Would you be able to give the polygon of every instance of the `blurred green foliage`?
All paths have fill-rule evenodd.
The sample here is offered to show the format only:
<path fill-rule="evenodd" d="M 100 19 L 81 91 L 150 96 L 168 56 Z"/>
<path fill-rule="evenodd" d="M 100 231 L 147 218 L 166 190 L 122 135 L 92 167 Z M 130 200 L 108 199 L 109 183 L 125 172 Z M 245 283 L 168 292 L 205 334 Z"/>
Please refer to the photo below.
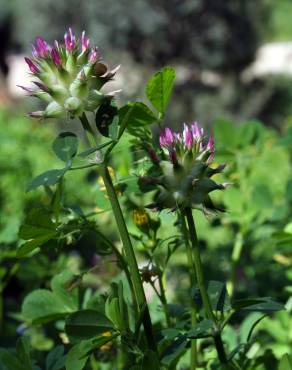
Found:
<path fill-rule="evenodd" d="M 227 162 L 228 166 L 220 180 L 231 183 L 230 188 L 216 196 L 217 200 L 226 206 L 226 213 L 206 218 L 198 212 L 194 212 L 205 262 L 208 267 L 208 279 L 229 280 L 228 288 L 233 290 L 236 299 L 251 296 L 271 296 L 279 301 L 287 304 L 288 311 L 274 314 L 272 318 L 264 319 L 254 332 L 249 351 L 250 369 L 254 367 L 261 356 L 275 364 L 287 353 L 291 353 L 291 337 L 289 332 L 291 308 L 292 276 L 291 243 L 292 239 L 291 222 L 292 185 L 291 162 L 292 134 L 289 126 L 280 134 L 274 130 L 266 128 L 258 121 L 245 122 L 236 128 L 231 121 L 221 119 L 214 122 L 213 128 L 216 142 L 218 163 Z M 68 279 L 66 270 L 76 273 L 89 270 L 94 263 L 94 251 L 101 252 L 103 247 L 93 234 L 85 230 L 77 237 L 66 237 L 66 242 L 57 254 L 51 243 L 44 247 L 42 254 L 35 254 L 33 258 L 19 260 L 15 258 L 18 227 L 23 220 L 24 214 L 36 205 L 49 208 L 49 195 L 40 190 L 35 190 L 25 195 L 24 190 L 32 177 L 50 168 L 61 168 L 63 163 L 54 157 L 50 146 L 55 133 L 49 123 L 40 129 L 39 124 L 8 111 L 1 111 L 0 123 L 2 132 L 0 149 L 1 167 L 1 296 L 1 322 L 3 335 L 0 341 L 2 346 L 14 345 L 21 322 L 34 314 L 39 316 L 37 294 L 42 294 L 42 299 L 48 300 L 48 314 L 61 307 L 69 312 L 76 303 L 76 298 L 59 289 L 55 275 L 61 273 L 59 279 Z M 102 186 L 95 173 L 89 169 L 81 174 L 76 171 L 67 175 L 65 186 L 65 202 L 71 210 L 66 218 L 66 224 L 74 227 L 80 211 L 73 207 L 78 204 L 84 212 L 93 212 L 92 222 L 105 230 L 110 239 L 116 243 L 117 236 L 109 213 L 100 211 L 108 206 L 103 194 Z M 143 174 L 148 165 L 141 159 L 141 150 L 134 145 L 129 149 L 132 138 L 127 134 L 113 154 L 116 184 L 122 184 L 123 194 L 121 198 L 140 259 L 144 260 L 153 246 L 138 237 L 141 233 L 132 221 L 132 211 L 135 205 L 143 206 L 149 202 L 146 196 L 141 196 L 135 183 L 127 181 L 135 174 Z M 40 327 L 28 327 L 24 333 L 30 337 L 34 355 L 39 364 L 43 363 L 48 350 L 54 345 L 66 343 L 63 331 L 63 324 L 61 315 L 56 323 Z M 97 298 L 91 291 L 107 291 L 108 283 L 119 276 L 110 255 L 103 255 L 96 271 L 89 271 L 84 277 L 84 287 L 88 290 L 85 307 L 94 307 Z M 187 276 L 185 252 L 178 247 L 175 258 L 170 260 L 167 270 L 167 278 L 172 288 L 169 294 L 170 301 L 180 305 L 187 302 Z M 176 220 L 175 215 L 164 211 L 159 214 L 161 226 L 158 230 L 158 240 L 175 237 L 177 230 L 173 225 Z M 238 344 L 238 334 L 232 320 L 224 331 L 224 339 L 230 351 Z M 235 317 L 234 323 L 242 322 L 241 340 L 247 336 L 253 321 L 259 318 L 246 314 Z M 154 322 L 162 321 L 160 303 L 153 299 L 151 306 Z M 175 244 L 161 243 L 155 253 L 158 260 L 162 259 L 168 248 L 172 248 Z M 28 293 L 37 288 L 36 299 L 31 294 L 22 307 L 22 314 L 27 316 L 20 316 L 21 304 Z M 180 369 L 187 368 L 187 359 L 184 355 L 180 361 Z M 213 354 L 205 352 L 206 359 Z M 68 302 L 64 307 L 60 300 Z"/>

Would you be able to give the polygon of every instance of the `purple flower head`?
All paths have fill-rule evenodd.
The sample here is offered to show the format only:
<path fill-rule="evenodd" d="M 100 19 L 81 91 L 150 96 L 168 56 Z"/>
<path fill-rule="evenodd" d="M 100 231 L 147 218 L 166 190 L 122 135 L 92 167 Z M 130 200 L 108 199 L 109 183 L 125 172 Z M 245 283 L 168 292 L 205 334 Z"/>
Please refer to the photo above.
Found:
<path fill-rule="evenodd" d="M 87 50 L 88 50 L 90 43 L 90 42 L 89 38 L 85 35 L 85 31 L 83 31 L 82 34 L 81 38 L 82 52 L 83 52 Z"/>
<path fill-rule="evenodd" d="M 38 36 L 39 37 L 36 37 L 35 43 L 33 46 L 33 51 L 32 53 L 35 58 L 43 58 L 47 56 L 50 51 L 50 47 L 47 43 L 42 37 Z"/>
<path fill-rule="evenodd" d="M 71 51 L 75 49 L 77 43 L 76 42 L 76 38 L 71 28 L 69 28 L 69 31 L 65 33 L 64 38 L 66 50 Z"/>
<path fill-rule="evenodd" d="M 98 58 L 98 50 L 96 46 L 92 48 L 91 51 L 89 58 L 89 61 L 92 62 L 96 62 Z"/>
<path fill-rule="evenodd" d="M 26 57 L 24 58 L 26 63 L 27 63 L 29 68 L 31 72 L 35 74 L 40 72 L 38 66 L 29 58 Z"/>
<path fill-rule="evenodd" d="M 54 47 L 51 51 L 51 57 L 56 67 L 57 65 L 57 67 L 61 66 L 62 63 L 61 58 L 57 49 L 55 48 Z"/>
<path fill-rule="evenodd" d="M 190 150 L 192 148 L 193 142 L 193 134 L 191 129 L 185 124 L 184 123 L 183 138 L 184 144 L 186 147 L 186 148 Z"/>
<path fill-rule="evenodd" d="M 175 137 L 173 131 L 169 128 L 165 128 L 165 129 L 161 134 L 159 139 L 161 148 L 162 147 L 171 147 L 174 142 Z"/>
<path fill-rule="evenodd" d="M 201 129 L 197 122 L 194 122 L 191 126 L 192 134 L 193 132 L 193 137 L 197 140 L 202 138 L 204 133 L 204 131 L 202 127 Z"/>

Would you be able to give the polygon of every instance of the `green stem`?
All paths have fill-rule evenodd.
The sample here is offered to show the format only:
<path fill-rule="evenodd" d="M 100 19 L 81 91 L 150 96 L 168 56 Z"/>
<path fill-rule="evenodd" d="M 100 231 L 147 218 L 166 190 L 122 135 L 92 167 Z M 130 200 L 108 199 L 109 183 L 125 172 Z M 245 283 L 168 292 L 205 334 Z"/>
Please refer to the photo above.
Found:
<path fill-rule="evenodd" d="M 229 281 L 227 283 L 227 289 L 230 296 L 231 297 L 232 297 L 234 293 L 234 289 L 236 278 L 236 273 L 239 259 L 240 259 L 243 247 L 243 236 L 242 232 L 239 231 L 236 235 L 232 253 L 231 260 L 231 272 Z"/>
<path fill-rule="evenodd" d="M 71 171 L 75 170 L 84 169 L 96 166 L 96 163 L 90 163 L 92 164 L 83 165 L 69 168 L 68 170 Z"/>
<path fill-rule="evenodd" d="M 124 248 L 126 259 L 128 263 L 134 290 L 134 299 L 139 309 L 139 312 L 142 318 L 145 334 L 149 348 L 154 351 L 157 352 L 156 342 L 154 338 L 151 319 L 139 270 L 136 258 L 132 244 L 125 221 L 117 196 L 107 165 L 107 159 L 109 152 L 107 152 L 104 161 L 100 167 L 102 177 L 109 198 L 120 236 Z M 85 131 L 89 133 L 96 143 L 96 138 L 94 133 L 84 112 L 80 119 L 80 120 Z"/>
<path fill-rule="evenodd" d="M 96 230 L 94 230 L 99 236 L 114 252 L 116 256 L 120 263 L 121 267 L 125 274 L 130 288 L 132 297 L 135 298 L 135 295 L 133 283 L 131 277 L 131 275 L 124 257 L 120 252 L 116 246 L 104 235 L 100 232 Z M 134 301 L 135 310 L 136 314 L 138 309 L 136 302 L 137 301 Z"/>
<path fill-rule="evenodd" d="M 199 245 L 197 235 L 194 221 L 191 208 L 186 208 L 185 211 L 186 216 L 189 229 L 189 234 L 193 250 L 194 261 L 196 273 L 197 280 L 204 308 L 208 319 L 213 321 L 218 331 L 214 337 L 215 345 L 218 355 L 219 360 L 223 364 L 227 364 L 227 359 L 221 336 L 217 325 L 217 321 L 212 309 L 207 290 L 204 276 L 201 258 L 199 249 Z"/>
<path fill-rule="evenodd" d="M 165 317 L 166 323 L 169 328 L 171 325 L 171 321 L 168 308 L 167 305 L 167 301 L 166 297 L 165 292 L 163 281 L 163 277 L 159 272 L 158 277 L 158 281 L 160 293 L 158 296 L 163 306 Z"/>
<path fill-rule="evenodd" d="M 95 138 L 96 136 L 91 126 L 90 125 L 85 113 L 83 113 L 79 118 L 85 131 L 91 135 L 91 136 L 94 140 L 96 142 Z"/>
<path fill-rule="evenodd" d="M 189 273 L 190 279 L 191 289 L 194 288 L 196 281 L 196 272 L 193 257 L 192 249 L 189 241 L 188 232 L 184 215 L 181 215 L 181 228 L 182 232 L 185 242 L 186 249 L 189 268 Z M 190 369 L 195 370 L 197 366 L 198 360 L 197 342 L 194 338 L 191 342 L 191 354 L 190 365 L 191 365 Z M 197 311 L 195 303 L 191 293 L 191 324 L 193 328 L 197 323 Z"/>
<path fill-rule="evenodd" d="M 112 208 L 116 222 L 119 232 L 124 248 L 125 253 L 132 279 L 136 301 L 138 305 L 140 313 L 144 316 L 142 320 L 147 340 L 149 346 L 152 350 L 156 351 L 156 345 L 153 334 L 152 329 L 152 325 L 149 311 L 143 287 L 140 275 L 136 258 L 131 241 L 123 215 L 116 193 L 115 189 L 113 184 L 106 164 L 102 164 L 101 167 L 101 172 L 102 176 Z"/>

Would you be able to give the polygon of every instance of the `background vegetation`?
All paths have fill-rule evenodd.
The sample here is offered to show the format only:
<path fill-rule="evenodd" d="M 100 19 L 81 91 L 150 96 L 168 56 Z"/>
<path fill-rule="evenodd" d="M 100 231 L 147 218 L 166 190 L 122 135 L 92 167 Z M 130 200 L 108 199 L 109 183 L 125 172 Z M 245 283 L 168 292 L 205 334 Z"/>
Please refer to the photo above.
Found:
<path fill-rule="evenodd" d="M 211 278 L 227 280 L 233 275 L 235 296 L 270 296 L 286 305 L 287 311 L 278 313 L 262 321 L 255 332 L 249 355 L 253 368 L 275 370 L 277 361 L 286 353 L 292 355 L 292 253 L 292 222 L 291 218 L 292 192 L 291 156 L 292 152 L 292 87 L 290 75 L 255 77 L 247 82 L 242 77 L 243 71 L 254 61 L 257 48 L 263 43 L 273 41 L 288 41 L 292 39 L 291 17 L 292 7 L 290 0 L 233 0 L 221 2 L 216 0 L 165 0 L 106 1 L 88 0 L 84 2 L 76 0 L 66 1 L 1 0 L 0 29 L 1 38 L 0 57 L 2 73 L 7 74 L 9 67 L 7 56 L 13 52 L 27 52 L 36 32 L 51 40 L 61 36 L 68 24 L 79 30 L 86 29 L 111 64 L 122 63 L 122 67 L 129 76 L 129 86 L 125 83 L 121 99 L 125 101 L 132 96 L 143 97 L 143 86 L 153 70 L 165 65 L 172 65 L 177 68 L 178 76 L 172 103 L 168 111 L 169 126 L 178 127 L 185 121 L 197 120 L 214 132 L 218 151 L 217 161 L 229 163 L 224 179 L 234 185 L 217 198 L 228 210 L 223 216 L 206 219 L 198 213 L 197 220 L 204 261 L 208 267 Z M 1 108 L 0 115 L 0 264 L 0 347 L 12 348 L 23 327 L 24 318 L 21 306 L 26 295 L 34 288 L 48 288 L 53 277 L 66 269 L 77 273 L 91 268 L 99 260 L 97 269 L 86 275 L 86 288 L 94 290 L 106 290 L 108 284 L 119 274 L 111 255 L 101 256 L 102 250 L 90 232 L 85 232 L 77 238 L 69 238 L 59 254 L 52 251 L 23 260 L 16 258 L 16 249 L 20 243 L 18 231 L 27 211 L 40 204 L 47 208 L 49 201 L 49 195 L 40 190 L 25 194 L 25 189 L 31 178 L 48 169 L 60 166 L 51 149 L 51 143 L 56 134 L 55 126 L 36 123 L 24 117 L 26 109 L 23 102 L 13 102 L 11 106 Z M 78 212 L 77 205 L 101 227 L 107 224 L 108 236 L 117 243 L 116 229 L 106 209 L 98 173 L 88 170 L 86 175 L 75 172 L 66 179 L 66 203 L 73 213 Z M 40 366 L 44 366 L 46 356 L 54 344 L 66 345 L 62 321 L 42 328 L 28 328 L 25 333 L 31 336 L 33 353 Z M 173 286 L 172 301 L 177 304 L 186 301 L 187 283 L 186 258 L 182 251 L 169 267 L 168 278 Z M 137 154 L 134 147 L 126 151 L 128 137 L 118 150 L 113 167 L 117 168 L 116 175 L 120 180 L 127 178 L 136 164 Z M 122 197 L 133 235 L 140 233 L 132 220 L 133 204 L 144 205 L 147 199 L 136 199 L 130 186 Z M 160 237 L 170 235 L 175 218 L 170 214 L 163 211 L 159 216 L 162 225 Z M 231 350 L 236 344 L 237 327 L 230 325 L 225 339 Z M 106 369 L 115 354 L 113 350 L 101 355 L 102 369 Z M 61 122 L 57 130 L 79 130 L 74 122 Z M 159 303 L 153 298 L 154 322 L 162 319 Z M 138 241 L 136 246 L 142 264 L 148 254 Z M 265 356 L 261 364 L 252 362 L 258 355 Z M 250 316 L 240 317 L 247 327 Z M 187 368 L 183 358 L 180 365 L 181 369 Z M 0 370 L 7 369 L 0 364 Z"/>

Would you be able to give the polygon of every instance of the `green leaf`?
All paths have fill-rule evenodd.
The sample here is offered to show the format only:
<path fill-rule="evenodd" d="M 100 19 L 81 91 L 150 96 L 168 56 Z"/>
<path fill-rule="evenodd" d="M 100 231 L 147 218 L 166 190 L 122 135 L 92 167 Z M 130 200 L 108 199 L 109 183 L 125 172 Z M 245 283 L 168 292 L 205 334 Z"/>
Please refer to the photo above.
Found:
<path fill-rule="evenodd" d="M 169 339 L 171 340 L 175 338 L 179 335 L 181 334 L 181 330 L 179 330 L 175 328 L 166 328 L 161 331 L 161 333 L 164 337 L 165 339 Z"/>
<path fill-rule="evenodd" d="M 225 283 L 218 281 L 209 281 L 208 283 L 207 290 L 211 305 L 212 305 L 213 310 L 223 312 L 225 312 L 231 309 L 230 300 L 227 291 Z M 202 301 L 200 292 L 198 287 L 197 287 L 194 292 L 194 298 L 198 306 L 202 306 Z"/>
<path fill-rule="evenodd" d="M 54 234 L 48 234 L 44 236 L 36 238 L 37 239 L 30 240 L 22 244 L 17 248 L 16 253 L 17 258 L 21 258 L 25 257 L 35 250 L 36 249 L 40 247 L 50 240 L 56 235 Z"/>
<path fill-rule="evenodd" d="M 25 297 L 22 306 L 22 314 L 24 319 L 35 324 L 47 323 L 47 322 L 62 318 L 73 312 L 77 309 L 78 303 L 77 290 L 71 291 L 70 288 L 70 283 L 75 276 L 70 272 L 65 270 L 65 271 L 57 275 L 53 278 L 51 283 L 52 287 L 52 291 L 44 289 L 39 289 L 32 292 Z"/>
<path fill-rule="evenodd" d="M 105 315 L 96 311 L 87 309 L 88 310 L 83 310 L 75 312 L 67 318 L 66 323 L 65 330 L 68 335 L 73 337 L 85 339 L 86 338 L 90 338 L 98 335 L 113 328 L 113 324 L 108 319 Z"/>
<path fill-rule="evenodd" d="M 103 345 L 111 341 L 117 335 L 109 337 L 105 336 L 100 336 L 94 339 L 83 340 L 79 343 L 74 346 L 69 352 L 66 359 L 66 370 L 82 370 L 85 366 L 89 356 L 93 351 L 99 348 Z"/>
<path fill-rule="evenodd" d="M 94 343 L 90 340 L 85 340 L 87 341 L 82 341 L 71 348 L 66 358 L 66 370 L 80 370 L 84 369 L 90 353 L 95 347 Z"/>
<path fill-rule="evenodd" d="M 149 100 L 156 109 L 162 114 L 163 114 L 167 105 L 172 92 L 173 87 L 175 78 L 175 69 L 168 67 L 166 67 L 154 74 L 154 75 L 149 81 L 146 87 L 146 94 Z"/>
<path fill-rule="evenodd" d="M 33 208 L 28 214 L 23 225 L 20 228 L 19 233 L 19 237 L 25 240 L 29 240 L 49 234 L 56 233 L 56 225 L 52 222 L 51 218 L 51 214 L 44 209 L 40 208 Z"/>
<path fill-rule="evenodd" d="M 19 232 L 19 237 L 23 239 L 28 241 L 20 246 L 17 250 L 17 257 L 21 258 L 32 252 L 32 251 L 46 243 L 48 241 L 52 239 L 57 235 L 56 226 L 51 219 L 51 214 L 45 210 L 40 208 L 36 208 L 31 210 L 27 216 L 25 221 L 23 225 L 21 225 Z"/>
<path fill-rule="evenodd" d="M 68 311 L 63 304 L 51 291 L 43 289 L 37 289 L 26 296 L 22 305 L 22 314 L 25 320 L 27 320 L 35 324 L 40 324 L 59 319 L 67 315 Z"/>
<path fill-rule="evenodd" d="M 266 301 L 266 298 L 251 298 L 253 299 L 247 298 L 249 299 L 243 299 L 237 300 L 232 303 L 232 308 L 237 311 L 238 310 Z"/>
<path fill-rule="evenodd" d="M 106 302 L 105 308 L 106 314 L 119 330 L 123 328 L 123 320 L 121 316 L 119 304 L 119 299 L 116 297 L 110 298 L 110 296 Z"/>
<path fill-rule="evenodd" d="M 101 135 L 115 139 L 117 138 L 118 130 L 119 119 L 118 114 L 118 109 L 114 101 L 110 101 L 105 103 L 100 106 L 96 113 L 95 122 L 96 122 L 96 126 Z"/>
<path fill-rule="evenodd" d="M 180 335 L 177 339 L 173 341 L 171 345 L 166 348 L 162 354 L 161 363 L 164 365 L 169 366 L 169 368 L 171 368 L 176 365 L 181 356 L 185 353 L 187 344 L 187 339 L 186 335 Z"/>
<path fill-rule="evenodd" d="M 21 362 L 16 355 L 12 353 L 5 349 L 1 350 L 1 355 L 0 357 L 1 361 L 1 365 L 3 365 L 5 366 L 5 370 L 31 370 L 31 367 L 30 369 L 24 368 L 22 363 Z"/>
<path fill-rule="evenodd" d="M 260 298 L 250 299 L 235 301 L 232 305 L 233 309 L 238 310 L 246 311 L 248 312 L 252 311 L 257 312 L 263 312 L 268 313 L 280 311 L 285 309 L 284 305 L 273 301 L 269 298 L 267 297 L 263 297 L 265 298 Z"/>
<path fill-rule="evenodd" d="M 59 300 L 61 300 L 63 304 L 68 312 L 72 312 L 76 310 L 78 305 L 78 293 L 77 289 L 72 288 L 76 286 L 76 282 L 80 281 L 80 276 L 73 274 L 70 270 L 66 270 L 53 277 L 51 283 L 51 287 L 53 292 Z"/>
<path fill-rule="evenodd" d="M 134 132 L 133 129 L 149 125 L 158 120 L 153 113 L 144 103 L 138 102 L 133 102 L 126 105 L 119 110 L 119 114 L 120 130 L 122 131 L 126 128 L 132 132 Z"/>
<path fill-rule="evenodd" d="M 196 326 L 187 333 L 187 337 L 191 339 L 202 338 L 213 336 L 215 328 L 214 327 L 213 321 L 205 319 L 207 320 L 203 320 L 196 325 Z"/>
<path fill-rule="evenodd" d="M 32 368 L 32 362 L 30 356 L 30 344 L 28 338 L 24 337 L 22 337 L 17 340 L 16 348 L 17 354 L 17 355 L 22 365 L 24 370 L 26 369 L 31 370 Z"/>
<path fill-rule="evenodd" d="M 55 139 L 52 146 L 55 153 L 57 157 L 66 163 L 69 161 L 76 155 L 78 146 L 78 141 L 77 137 L 74 133 L 70 132 L 63 132 Z"/>
<path fill-rule="evenodd" d="M 278 370 L 292 370 L 292 356 L 288 354 L 285 354 L 281 359 L 280 363 L 279 364 Z"/>
<path fill-rule="evenodd" d="M 50 186 L 54 185 L 59 182 L 62 177 L 66 173 L 67 169 L 68 168 L 65 168 L 61 169 L 55 169 L 47 171 L 39 175 L 32 180 L 27 187 L 26 191 L 29 192 L 41 186 Z"/>
<path fill-rule="evenodd" d="M 64 346 L 60 345 L 50 351 L 46 358 L 46 370 L 60 370 L 64 368 L 65 367 L 66 355 L 64 355 Z"/>
<path fill-rule="evenodd" d="M 253 312 L 245 318 L 245 319 L 241 325 L 240 330 L 240 342 L 243 343 L 247 343 L 250 339 L 253 332 L 256 326 L 262 319 L 266 317 L 266 314 L 264 314 L 257 312 Z"/>

